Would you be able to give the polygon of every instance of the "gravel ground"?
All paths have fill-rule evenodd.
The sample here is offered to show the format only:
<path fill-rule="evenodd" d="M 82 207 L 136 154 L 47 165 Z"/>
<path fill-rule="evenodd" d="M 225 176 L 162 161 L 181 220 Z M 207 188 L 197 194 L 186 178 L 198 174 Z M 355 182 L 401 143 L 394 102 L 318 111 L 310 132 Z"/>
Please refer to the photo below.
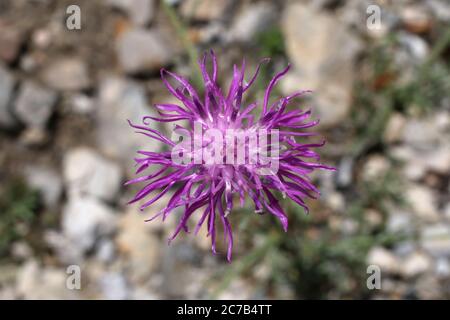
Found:
<path fill-rule="evenodd" d="M 450 299 L 450 29 L 450 4 L 445 0 L 413 1 L 391 1 L 323 0 L 319 1 L 193 0 L 34 0 L 0 0 L 0 299 L 130 299 L 199 298 L 240 299 L 355 298 L 372 299 Z M 169 247 L 166 240 L 177 221 L 144 223 L 144 219 L 164 207 L 167 196 L 150 207 L 143 217 L 136 205 L 125 205 L 136 189 L 122 184 L 134 176 L 133 160 L 136 149 L 159 150 L 162 146 L 132 132 L 125 119 L 140 123 L 142 116 L 155 114 L 153 103 L 173 101 L 159 80 L 159 68 L 166 67 L 194 79 L 198 74 L 193 65 L 197 56 L 212 47 L 220 58 L 220 83 L 229 83 L 233 65 L 245 57 L 251 71 L 263 57 L 272 56 L 253 95 L 260 98 L 264 82 L 289 62 L 293 70 L 280 82 L 277 94 L 288 94 L 297 89 L 313 89 L 313 96 L 306 102 L 321 120 L 318 129 L 328 142 L 320 152 L 325 162 L 337 167 L 336 173 L 322 172 L 313 177 L 322 192 L 320 200 L 311 204 L 310 216 L 283 199 L 290 216 L 290 229 L 286 235 L 276 221 L 268 217 L 236 211 L 232 218 L 236 228 L 237 246 L 232 264 L 227 263 L 222 246 L 217 256 L 212 256 L 206 233 L 181 235 Z M 68 6 L 76 4 L 81 10 L 81 30 L 67 29 Z M 381 24 L 376 28 L 369 28 L 367 8 L 375 3 L 381 10 Z M 380 284 L 373 288 L 365 281 L 372 273 L 370 266 L 378 267 Z M 159 129 L 170 133 L 172 127 L 161 125 Z M 72 279 L 80 271 L 80 283 Z"/>

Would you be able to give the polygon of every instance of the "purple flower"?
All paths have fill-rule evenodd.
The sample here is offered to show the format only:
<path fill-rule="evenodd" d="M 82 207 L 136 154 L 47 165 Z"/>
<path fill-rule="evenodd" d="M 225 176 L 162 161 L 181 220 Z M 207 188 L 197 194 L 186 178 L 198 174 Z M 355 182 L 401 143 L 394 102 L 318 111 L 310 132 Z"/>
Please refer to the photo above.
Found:
<path fill-rule="evenodd" d="M 273 192 L 280 192 L 284 198 L 288 197 L 306 210 L 305 198 L 317 198 L 320 193 L 307 176 L 315 169 L 333 169 L 317 162 L 320 156 L 311 149 L 323 146 L 325 142 L 315 143 L 300 143 L 295 140 L 315 134 L 303 130 L 317 125 L 318 121 L 308 121 L 312 111 L 297 108 L 287 109 L 288 104 L 295 98 L 310 91 L 301 91 L 268 103 L 273 87 L 289 71 L 289 66 L 273 78 L 266 89 L 261 107 L 257 103 L 243 104 L 243 97 L 257 77 L 261 65 L 266 59 L 261 62 L 249 82 L 244 81 L 245 60 L 240 69 L 235 64 L 231 84 L 226 96 L 217 83 L 218 69 L 216 56 L 211 50 L 212 69 L 209 73 L 206 65 L 207 53 L 199 63 L 204 83 L 204 94 L 200 95 L 186 79 L 165 69 L 161 69 L 161 78 L 170 93 L 179 100 L 180 104 L 156 104 L 160 117 L 144 117 L 142 125 L 129 124 L 141 133 L 166 145 L 166 151 L 159 152 L 147 151 L 137 151 L 142 157 L 135 159 L 138 167 L 136 174 L 153 168 L 152 172 L 127 182 L 127 184 L 142 182 L 147 183 L 129 203 L 133 203 L 152 195 L 139 209 L 144 210 L 168 192 L 174 190 L 165 208 L 151 217 L 149 221 L 161 216 L 163 221 L 175 208 L 184 207 L 184 212 L 169 242 L 175 238 L 181 230 L 188 232 L 187 222 L 194 214 L 198 215 L 195 234 L 205 222 L 212 244 L 212 251 L 216 254 L 216 224 L 222 224 L 227 245 L 227 260 L 231 260 L 233 237 L 229 217 L 234 205 L 233 198 L 239 198 L 242 207 L 247 197 L 251 200 L 257 213 L 269 212 L 279 219 L 286 232 L 289 220 Z M 184 121 L 187 126 L 175 125 L 171 140 L 149 125 L 149 120 L 160 122 L 171 122 Z"/>

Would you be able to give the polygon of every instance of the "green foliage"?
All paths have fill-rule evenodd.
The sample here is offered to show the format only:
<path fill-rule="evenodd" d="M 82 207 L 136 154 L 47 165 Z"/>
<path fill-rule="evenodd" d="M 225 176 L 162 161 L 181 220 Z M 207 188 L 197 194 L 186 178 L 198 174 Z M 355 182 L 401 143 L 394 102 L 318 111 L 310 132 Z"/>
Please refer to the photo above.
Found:
<path fill-rule="evenodd" d="M 400 234 L 391 234 L 384 229 L 384 219 L 386 215 L 386 203 L 402 204 L 401 192 L 402 186 L 394 170 L 389 172 L 375 181 L 367 182 L 357 182 L 353 189 L 355 194 L 351 195 L 353 200 L 349 199 L 346 211 L 342 214 L 332 213 L 340 219 L 351 218 L 356 224 L 356 229 L 351 232 L 344 232 L 341 228 L 331 227 L 332 215 L 323 208 L 313 208 L 314 214 L 308 217 L 300 207 L 288 202 L 284 202 L 288 207 L 287 213 L 289 217 L 289 233 L 285 234 L 277 220 L 269 215 L 260 216 L 246 209 L 238 214 L 245 217 L 237 229 L 241 236 L 240 241 L 246 241 L 250 244 L 255 237 L 264 241 L 247 254 L 226 267 L 226 271 L 218 276 L 221 281 L 213 294 L 213 298 L 229 285 L 236 276 L 243 275 L 250 277 L 257 266 L 263 264 L 269 267 L 270 275 L 265 283 L 259 283 L 263 292 L 268 294 L 277 288 L 289 287 L 296 297 L 303 298 L 357 297 L 361 298 L 368 297 L 371 293 L 366 286 L 366 255 L 373 246 L 389 246 L 405 238 Z M 371 226 L 367 221 L 366 212 L 369 208 L 379 211 L 384 218 L 379 226 Z M 253 225 L 253 232 L 247 235 L 244 230 L 249 230 L 248 225 Z"/>
<path fill-rule="evenodd" d="M 272 26 L 272 27 L 259 34 L 256 41 L 258 49 L 260 50 L 262 56 L 267 57 L 276 57 L 284 55 L 285 49 L 284 39 L 282 33 L 281 29 L 277 26 Z"/>
<path fill-rule="evenodd" d="M 11 243 L 21 237 L 20 230 L 20 225 L 30 225 L 35 219 L 35 212 L 38 206 L 38 195 L 35 191 L 28 189 L 25 183 L 21 181 L 14 180 L 3 189 L 0 193 L 0 257 L 4 256 L 7 252 Z"/>

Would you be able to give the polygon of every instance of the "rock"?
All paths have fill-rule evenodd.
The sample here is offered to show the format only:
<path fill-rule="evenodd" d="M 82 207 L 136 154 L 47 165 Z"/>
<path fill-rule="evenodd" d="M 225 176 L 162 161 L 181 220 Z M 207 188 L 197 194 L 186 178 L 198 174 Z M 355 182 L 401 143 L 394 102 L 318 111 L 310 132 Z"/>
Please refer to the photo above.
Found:
<path fill-rule="evenodd" d="M 12 245 L 11 249 L 11 253 L 14 258 L 21 259 L 26 259 L 30 258 L 33 254 L 33 250 L 32 249 L 28 244 L 28 243 L 24 241 L 19 241 L 21 242 L 14 242 Z"/>
<path fill-rule="evenodd" d="M 123 300 L 128 298 L 129 292 L 126 281 L 123 275 L 119 273 L 115 272 L 110 272 L 101 276 L 99 280 L 99 285 L 104 299 L 111 300 Z"/>
<path fill-rule="evenodd" d="M 87 66 L 81 59 L 74 57 L 69 57 L 67 58 L 62 58 L 54 61 L 43 70 L 41 77 L 44 83 L 51 88 L 64 91 L 75 91 L 85 89 L 89 87 L 91 83 Z"/>
<path fill-rule="evenodd" d="M 445 206 L 443 212 L 444 212 L 444 216 L 449 220 L 450 220 L 450 202 L 448 202 Z M 450 188 L 449 189 L 450 191 Z"/>
<path fill-rule="evenodd" d="M 266 31 L 276 20 L 276 9 L 273 5 L 263 2 L 261 3 L 257 3 L 246 7 L 242 10 L 240 10 L 227 36 L 227 41 L 236 41 L 245 43 L 250 42 L 254 39 L 257 34 Z"/>
<path fill-rule="evenodd" d="M 378 179 L 386 174 L 390 167 L 390 163 L 389 162 L 386 158 L 381 155 L 371 155 L 365 164 L 363 168 L 363 179 L 367 181 L 372 181 Z"/>
<path fill-rule="evenodd" d="M 38 190 L 42 198 L 45 205 L 50 208 L 53 208 L 57 205 L 62 193 L 62 180 L 58 172 L 50 168 L 36 165 L 37 166 L 30 166 L 25 169 L 25 175 L 28 185 L 34 189 Z"/>
<path fill-rule="evenodd" d="M 429 48 L 427 42 L 420 37 L 412 34 L 399 32 L 398 36 L 398 40 L 401 46 L 403 46 L 410 56 L 414 59 L 416 63 L 423 63 L 427 57 L 429 52 Z"/>
<path fill-rule="evenodd" d="M 428 226 L 422 229 L 421 236 L 421 244 L 424 249 L 432 255 L 438 257 L 450 257 L 450 229 L 448 225 L 440 223 Z"/>
<path fill-rule="evenodd" d="M 433 275 L 429 274 L 430 275 L 426 275 L 419 277 L 415 285 L 416 297 L 421 300 L 431 300 L 442 299 L 441 285 L 438 278 Z"/>
<path fill-rule="evenodd" d="M 161 143 L 147 137 L 135 133 L 133 128 L 129 126 L 126 120 L 130 120 L 133 124 L 142 124 L 142 117 L 147 115 L 154 116 L 155 114 L 151 107 L 147 105 L 144 88 L 136 83 L 119 78 L 107 78 L 101 82 L 99 91 L 97 120 L 98 126 L 97 132 L 99 144 L 106 153 L 131 165 L 126 167 L 131 169 L 134 164 L 133 157 L 138 149 L 157 151 L 161 148 Z M 156 128 L 156 124 L 152 123 Z"/>
<path fill-rule="evenodd" d="M 18 119 L 20 120 L 29 127 L 45 128 L 47 122 L 52 114 L 53 108 L 57 100 L 57 93 L 54 91 L 43 87 L 31 81 L 26 81 L 21 86 L 14 107 L 14 111 Z"/>
<path fill-rule="evenodd" d="M 182 298 L 192 299 L 201 295 L 201 292 L 205 290 L 205 282 L 212 277 L 210 270 L 214 270 L 214 265 L 207 268 L 199 268 L 203 263 L 203 254 L 196 247 L 192 241 L 184 242 L 174 240 L 169 246 L 163 246 L 164 253 L 162 257 L 162 264 L 161 268 L 163 279 L 160 289 L 167 295 L 174 298 Z"/>
<path fill-rule="evenodd" d="M 244 280 L 239 278 L 234 278 L 234 280 L 230 283 L 229 287 L 224 290 L 219 294 L 217 298 L 220 300 L 239 299 L 245 300 L 252 299 L 252 286 Z"/>
<path fill-rule="evenodd" d="M 397 273 L 400 269 L 400 262 L 395 255 L 394 255 L 389 251 L 381 247 L 374 247 L 369 251 L 367 259 L 367 263 L 370 264 L 376 265 L 380 267 L 382 273 Z"/>
<path fill-rule="evenodd" d="M 430 0 L 426 2 L 433 14 L 438 20 L 445 22 L 449 22 L 450 20 L 450 5 L 447 1 L 437 0 Z"/>
<path fill-rule="evenodd" d="M 402 234 L 411 234 L 413 231 L 413 227 L 412 214 L 409 213 L 401 209 L 393 208 L 395 209 L 390 210 L 389 216 L 387 220 L 387 230 L 393 233 Z"/>
<path fill-rule="evenodd" d="M 418 150 L 427 151 L 432 150 L 439 142 L 441 137 L 440 133 L 436 131 L 435 123 L 433 121 L 429 121 L 429 119 L 422 120 L 412 119 L 407 122 L 402 133 L 402 139 L 405 143 Z"/>
<path fill-rule="evenodd" d="M 43 128 L 37 127 L 28 127 L 21 133 L 20 138 L 20 142 L 24 145 L 28 147 L 31 146 L 39 146 L 43 145 L 47 142 L 49 137 L 47 133 Z"/>
<path fill-rule="evenodd" d="M 78 263 L 83 261 L 85 249 L 75 245 L 71 242 L 72 240 L 68 238 L 63 234 L 54 230 L 46 230 L 44 233 L 44 239 L 46 243 L 54 252 L 58 259 L 62 263 L 69 264 Z"/>
<path fill-rule="evenodd" d="M 0 34 L 0 60 L 2 60 L 8 64 L 13 63 L 17 59 L 24 40 L 22 32 L 19 31 L 17 27 L 8 25 L 0 19 L 0 30 L 3 30 Z"/>
<path fill-rule="evenodd" d="M 418 217 L 426 221 L 436 221 L 439 217 L 436 198 L 432 190 L 426 187 L 419 185 L 412 185 L 406 192 L 406 199 Z"/>
<path fill-rule="evenodd" d="M 11 114 L 9 109 L 9 105 L 11 100 L 12 92 L 13 94 L 14 82 L 15 82 L 12 75 L 4 68 L 0 64 L 0 127 L 4 127 L 7 128 L 12 127 L 15 123 L 14 119 Z"/>
<path fill-rule="evenodd" d="M 120 66 L 125 72 L 130 73 L 154 72 L 159 70 L 162 67 L 170 63 L 174 55 L 174 50 L 169 37 L 164 37 L 161 32 L 153 30 L 135 29 L 130 29 L 121 34 L 116 43 L 116 52 Z"/>
<path fill-rule="evenodd" d="M 370 226 L 374 227 L 378 227 L 382 225 L 383 221 L 383 215 L 379 211 L 372 209 L 367 209 L 364 214 L 365 220 Z"/>
<path fill-rule="evenodd" d="M 73 112 L 84 115 L 91 114 L 94 110 L 95 108 L 95 104 L 94 99 L 84 94 L 78 93 L 76 94 L 75 94 L 69 98 L 69 104 Z"/>
<path fill-rule="evenodd" d="M 135 300 L 159 300 L 163 299 L 163 297 L 155 291 L 155 292 L 144 287 L 145 288 L 139 287 L 135 287 L 131 295 L 130 299 Z"/>
<path fill-rule="evenodd" d="M 130 270 L 130 278 L 135 282 L 139 283 L 146 280 L 156 269 L 159 265 L 160 257 L 160 247 L 162 244 L 152 230 L 151 222 L 145 222 L 145 217 L 135 210 L 129 210 L 121 218 L 118 225 L 118 233 L 116 239 L 116 244 L 119 252 L 125 256 L 126 263 Z"/>
<path fill-rule="evenodd" d="M 450 264 L 447 258 L 440 258 L 438 259 L 437 259 L 435 267 L 435 274 L 439 277 L 446 278 L 450 276 Z"/>
<path fill-rule="evenodd" d="M 64 235 L 72 245 L 81 252 L 84 252 L 92 248 L 97 238 L 104 235 L 109 235 L 115 229 L 116 217 L 112 209 L 111 209 L 96 199 L 91 197 L 72 197 L 63 209 L 62 222 L 62 230 Z"/>
<path fill-rule="evenodd" d="M 47 300 L 74 299 L 78 298 L 77 290 L 69 290 L 66 286 L 67 275 L 64 269 L 58 269 L 51 267 L 41 267 L 35 260 L 30 260 L 22 266 L 17 276 L 17 292 L 21 298 L 26 299 L 39 300 L 43 299 Z"/>
<path fill-rule="evenodd" d="M 433 23 L 433 19 L 430 12 L 427 8 L 422 5 L 411 5 L 404 8 L 401 13 L 402 22 L 405 28 L 412 33 L 416 33 L 420 34 L 425 33 L 431 30 Z"/>
<path fill-rule="evenodd" d="M 155 5 L 154 0 L 108 0 L 109 3 L 114 7 L 124 11 L 130 18 L 135 25 L 140 26 L 144 26 L 149 24 L 153 18 L 155 13 L 154 10 Z"/>
<path fill-rule="evenodd" d="M 114 257 L 115 249 L 115 247 L 112 241 L 108 240 L 101 240 L 97 246 L 96 257 L 99 261 L 107 263 L 112 261 Z"/>
<path fill-rule="evenodd" d="M 295 68 L 282 84 L 283 93 L 290 94 L 301 89 L 312 89 L 315 93 L 313 97 L 313 103 L 321 120 L 320 126 L 329 127 L 338 125 L 345 120 L 348 114 L 352 100 L 352 90 L 355 71 L 354 64 L 356 56 L 360 49 L 359 41 L 351 34 L 339 20 L 328 14 L 320 11 L 307 4 L 294 2 L 286 5 L 282 19 L 282 30 L 285 38 L 287 53 Z"/>
<path fill-rule="evenodd" d="M 324 197 L 324 199 L 329 207 L 334 211 L 337 212 L 343 212 L 345 209 L 345 199 L 343 195 L 341 193 L 337 192 L 333 192 Z"/>
<path fill-rule="evenodd" d="M 43 50 L 48 48 L 51 44 L 53 39 L 52 40 L 53 35 L 51 30 L 47 28 L 43 28 L 36 30 L 32 35 L 32 43 L 38 48 Z"/>
<path fill-rule="evenodd" d="M 230 0 L 184 0 L 181 5 L 181 13 L 185 18 L 201 21 L 205 21 L 221 19 L 224 15 L 227 8 L 230 6 L 231 2 Z"/>
<path fill-rule="evenodd" d="M 390 116 L 390 117 L 387 123 L 386 128 L 383 135 L 383 138 L 388 144 L 400 141 L 402 131 L 403 131 L 406 121 L 404 116 L 400 113 L 395 113 Z"/>
<path fill-rule="evenodd" d="M 401 259 L 403 259 L 407 256 L 412 254 L 417 250 L 417 246 L 411 241 L 402 241 L 404 242 L 400 242 L 395 245 L 394 244 L 393 250 L 392 250 L 395 255 Z"/>
<path fill-rule="evenodd" d="M 450 143 L 442 143 L 433 150 L 431 150 L 419 158 L 425 168 L 429 170 L 434 171 L 440 174 L 445 175 L 450 172 Z"/>
<path fill-rule="evenodd" d="M 122 176 L 121 169 L 118 164 L 98 154 L 92 149 L 82 147 L 70 150 L 66 154 L 63 161 L 63 171 L 64 179 L 70 198 L 74 195 L 83 195 L 85 194 L 96 197 L 105 201 L 114 201 L 121 186 Z"/>
<path fill-rule="evenodd" d="M 403 276 L 408 277 L 414 277 L 426 272 L 431 269 L 432 263 L 429 257 L 422 253 L 418 252 L 414 252 L 406 258 L 402 265 L 400 272 Z"/>
<path fill-rule="evenodd" d="M 422 151 L 408 145 L 402 145 L 390 149 L 391 156 L 398 160 L 405 162 L 405 164 L 402 170 L 405 176 L 410 180 L 417 181 L 423 178 L 428 171 L 430 171 L 444 175 L 450 171 L 450 144 L 443 141 L 439 143 L 436 143 L 433 149 Z"/>
<path fill-rule="evenodd" d="M 345 157 L 341 159 L 337 172 L 337 184 L 340 186 L 345 187 L 350 185 L 353 179 L 352 175 L 353 175 L 354 160 L 349 157 Z"/>

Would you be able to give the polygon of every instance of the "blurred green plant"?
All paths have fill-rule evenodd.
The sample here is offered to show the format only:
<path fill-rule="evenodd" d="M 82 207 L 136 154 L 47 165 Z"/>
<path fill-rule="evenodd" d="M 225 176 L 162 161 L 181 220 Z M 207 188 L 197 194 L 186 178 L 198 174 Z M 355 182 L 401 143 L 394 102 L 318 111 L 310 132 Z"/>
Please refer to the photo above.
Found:
<path fill-rule="evenodd" d="M 7 254 L 11 244 L 22 237 L 21 227 L 30 225 L 36 218 L 35 213 L 39 204 L 39 198 L 37 192 L 28 188 L 26 184 L 21 180 L 12 180 L 10 183 L 6 184 L 0 193 L 0 258 L 4 257 Z"/>
<path fill-rule="evenodd" d="M 283 35 L 281 29 L 275 25 L 266 30 L 260 33 L 256 37 L 256 47 L 260 50 L 261 56 L 266 57 L 277 57 L 285 55 L 285 45 Z"/>
<path fill-rule="evenodd" d="M 188 55 L 189 63 L 191 71 L 191 80 L 194 86 L 199 90 L 202 88 L 203 80 L 200 69 L 198 67 L 197 63 L 199 58 L 198 51 L 194 44 L 189 37 L 188 32 L 188 28 L 186 24 L 183 20 L 177 13 L 174 7 L 166 1 L 162 1 L 161 5 L 170 22 L 174 28 L 177 36 Z"/>
<path fill-rule="evenodd" d="M 287 288 L 298 298 L 368 298 L 372 292 L 366 288 L 367 272 L 366 255 L 373 246 L 391 246 L 400 241 L 405 239 L 405 235 L 386 232 L 385 221 L 387 212 L 386 203 L 403 204 L 401 195 L 402 186 L 394 170 L 390 170 L 385 175 L 374 181 L 362 181 L 357 183 L 344 214 L 331 213 L 324 208 L 312 208 L 313 216 L 305 215 L 303 209 L 288 201 L 283 202 L 288 207 L 289 231 L 285 234 L 276 220 L 272 217 L 258 215 L 249 210 L 244 210 L 237 215 L 244 218 L 239 225 L 237 233 L 241 235 L 240 241 L 247 241 L 246 247 L 255 246 L 254 238 L 264 239 L 255 249 L 241 257 L 217 276 L 219 283 L 212 293 L 213 298 L 217 297 L 237 276 L 254 277 L 253 271 L 263 263 L 268 269 L 268 276 L 263 283 L 259 278 L 258 283 L 265 298 L 272 293 L 279 297 L 278 288 Z M 350 232 L 343 227 L 332 226 L 332 215 L 339 220 L 352 217 L 356 227 Z M 367 222 L 366 209 L 372 209 L 381 213 L 382 221 L 376 226 Z M 244 231 L 249 229 L 248 225 L 254 225 L 251 233 Z"/>

